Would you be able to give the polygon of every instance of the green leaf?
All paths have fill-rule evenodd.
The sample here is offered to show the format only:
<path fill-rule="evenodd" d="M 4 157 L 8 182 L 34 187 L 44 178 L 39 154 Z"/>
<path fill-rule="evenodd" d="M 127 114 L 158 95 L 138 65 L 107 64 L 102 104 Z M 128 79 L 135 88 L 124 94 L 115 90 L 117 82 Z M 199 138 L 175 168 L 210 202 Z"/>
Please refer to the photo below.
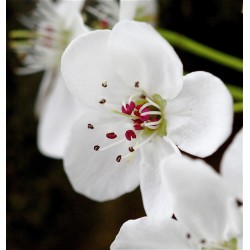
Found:
<path fill-rule="evenodd" d="M 169 42 L 174 46 L 188 52 L 204 58 L 225 66 L 229 67 L 235 70 L 242 72 L 243 70 L 243 63 L 242 59 L 235 57 L 214 49 L 202 44 L 195 41 L 185 36 L 169 30 L 163 29 L 158 29 L 158 32 Z"/>

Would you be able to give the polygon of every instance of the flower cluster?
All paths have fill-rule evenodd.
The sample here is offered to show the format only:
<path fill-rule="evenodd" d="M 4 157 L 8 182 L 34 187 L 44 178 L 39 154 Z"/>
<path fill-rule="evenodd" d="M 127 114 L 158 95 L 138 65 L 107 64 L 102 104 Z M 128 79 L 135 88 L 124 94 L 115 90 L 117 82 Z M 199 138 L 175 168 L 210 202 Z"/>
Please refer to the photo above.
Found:
<path fill-rule="evenodd" d="M 56 158 L 62 158 L 65 171 L 75 191 L 100 202 L 114 199 L 140 186 L 146 217 L 125 222 L 110 249 L 169 249 L 234 250 L 242 248 L 242 200 L 242 130 L 237 136 L 224 155 L 221 165 L 221 174 L 217 173 L 201 159 L 195 160 L 182 154 L 184 152 L 194 156 L 203 158 L 212 154 L 222 145 L 232 132 L 233 114 L 233 104 L 232 97 L 222 81 L 217 77 L 207 72 L 199 71 L 183 75 L 183 65 L 173 48 L 153 27 L 156 23 L 156 2 L 152 0 L 138 0 L 102 1 L 98 0 L 89 5 L 83 1 L 61 1 L 57 3 L 41 0 L 31 19 L 23 18 L 23 22 L 31 31 L 12 31 L 12 45 L 24 59 L 21 73 L 30 73 L 45 70 L 37 100 L 36 109 L 39 116 L 38 143 L 40 150 L 46 155 Z M 21 45 L 20 39 L 25 40 Z"/>

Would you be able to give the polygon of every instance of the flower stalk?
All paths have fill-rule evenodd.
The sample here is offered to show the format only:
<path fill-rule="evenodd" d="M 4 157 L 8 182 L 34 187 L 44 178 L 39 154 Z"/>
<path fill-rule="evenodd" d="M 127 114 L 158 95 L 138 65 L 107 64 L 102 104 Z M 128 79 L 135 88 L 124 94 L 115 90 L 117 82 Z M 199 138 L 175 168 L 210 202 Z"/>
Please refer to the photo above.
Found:
<path fill-rule="evenodd" d="M 222 65 L 233 69 L 237 71 L 242 72 L 243 70 L 243 63 L 242 59 L 232 56 L 202 44 L 191 39 L 185 36 L 175 32 L 169 30 L 163 29 L 158 29 L 158 32 L 167 40 L 174 46 L 188 52 L 204 58 Z"/>

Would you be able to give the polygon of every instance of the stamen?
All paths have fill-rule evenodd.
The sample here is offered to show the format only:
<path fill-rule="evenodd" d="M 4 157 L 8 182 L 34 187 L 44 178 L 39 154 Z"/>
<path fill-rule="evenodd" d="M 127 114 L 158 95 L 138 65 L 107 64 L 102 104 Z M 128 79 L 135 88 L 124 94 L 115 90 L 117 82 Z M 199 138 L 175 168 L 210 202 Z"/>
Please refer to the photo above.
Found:
<path fill-rule="evenodd" d="M 144 125 L 147 126 L 153 126 L 157 125 L 161 123 L 162 119 L 157 120 L 159 121 L 149 122 L 144 122 Z"/>
<path fill-rule="evenodd" d="M 187 233 L 186 236 L 189 240 L 191 238 L 191 234 L 189 233 Z"/>
<path fill-rule="evenodd" d="M 146 103 L 140 107 L 139 112 L 142 113 L 142 111 L 147 107 L 152 105 L 150 103 Z"/>
<path fill-rule="evenodd" d="M 133 147 L 129 147 L 129 151 L 132 152 L 134 152 L 135 151 Z"/>
<path fill-rule="evenodd" d="M 134 131 L 132 130 L 128 130 L 125 132 L 125 136 L 127 140 L 131 141 L 131 140 L 136 138 L 136 135 Z"/>
<path fill-rule="evenodd" d="M 103 151 L 113 147 L 120 144 L 121 143 L 125 142 L 127 140 L 124 138 L 111 144 L 101 148 L 100 149 L 99 151 Z"/>
<path fill-rule="evenodd" d="M 100 148 L 100 146 L 96 145 L 94 147 L 95 152 L 96 150 L 97 152 Z"/>
<path fill-rule="evenodd" d="M 102 87 L 106 88 L 107 86 L 107 81 L 106 81 L 102 83 Z"/>
<path fill-rule="evenodd" d="M 107 133 L 106 136 L 108 139 L 114 139 L 118 136 L 113 132 L 109 132 L 111 133 Z"/>
<path fill-rule="evenodd" d="M 88 128 L 90 129 L 94 129 L 94 126 L 92 124 L 88 124 Z"/>
<path fill-rule="evenodd" d="M 205 238 L 204 240 L 203 238 L 200 242 L 201 244 L 205 244 L 206 242 Z"/>
<path fill-rule="evenodd" d="M 150 136 L 142 142 L 134 147 L 134 150 L 136 150 L 143 146 L 147 143 L 157 135 L 157 131 L 155 132 Z"/>
<path fill-rule="evenodd" d="M 154 106 L 160 110 L 162 108 L 160 106 L 147 97 L 146 98 L 146 99 L 150 104 Z"/>
<path fill-rule="evenodd" d="M 142 94 L 134 93 L 136 94 L 131 95 L 128 101 L 129 105 L 131 103 L 132 99 L 136 97 L 140 97 L 141 95 Z"/>
<path fill-rule="evenodd" d="M 141 113 L 141 116 L 152 115 L 161 115 L 161 112 L 159 111 L 148 111 L 150 112 L 145 112 Z"/>
<path fill-rule="evenodd" d="M 139 81 L 136 81 L 135 83 L 135 87 L 138 88 L 139 88 Z"/>
<path fill-rule="evenodd" d="M 101 104 L 107 103 L 106 102 L 106 100 L 104 99 L 102 99 L 98 102 Z"/>
<path fill-rule="evenodd" d="M 122 157 L 120 154 L 118 157 L 117 155 L 116 161 L 119 162 L 121 161 Z"/>

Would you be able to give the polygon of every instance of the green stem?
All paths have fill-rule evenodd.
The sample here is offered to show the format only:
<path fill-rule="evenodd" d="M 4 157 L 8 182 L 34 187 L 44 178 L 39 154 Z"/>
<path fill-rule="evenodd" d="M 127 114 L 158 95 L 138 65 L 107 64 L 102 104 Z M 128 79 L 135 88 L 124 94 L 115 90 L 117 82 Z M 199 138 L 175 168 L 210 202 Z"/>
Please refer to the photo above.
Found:
<path fill-rule="evenodd" d="M 238 103 L 234 103 L 234 112 L 243 112 L 243 102 L 236 102 Z"/>
<path fill-rule="evenodd" d="M 234 100 L 238 101 L 242 101 L 243 99 L 243 89 L 240 87 L 235 86 L 230 84 L 226 84 L 226 85 L 228 89 L 232 95 L 234 99 Z"/>
<path fill-rule="evenodd" d="M 222 65 L 225 66 L 229 67 L 235 70 L 242 72 L 243 70 L 243 63 L 242 59 L 232 56 L 214 49 L 202 44 L 195 41 L 187 37 L 172 31 L 163 29 L 158 29 L 158 32 L 167 40 L 174 46 L 175 46 L 183 50 L 194 54 Z"/>

